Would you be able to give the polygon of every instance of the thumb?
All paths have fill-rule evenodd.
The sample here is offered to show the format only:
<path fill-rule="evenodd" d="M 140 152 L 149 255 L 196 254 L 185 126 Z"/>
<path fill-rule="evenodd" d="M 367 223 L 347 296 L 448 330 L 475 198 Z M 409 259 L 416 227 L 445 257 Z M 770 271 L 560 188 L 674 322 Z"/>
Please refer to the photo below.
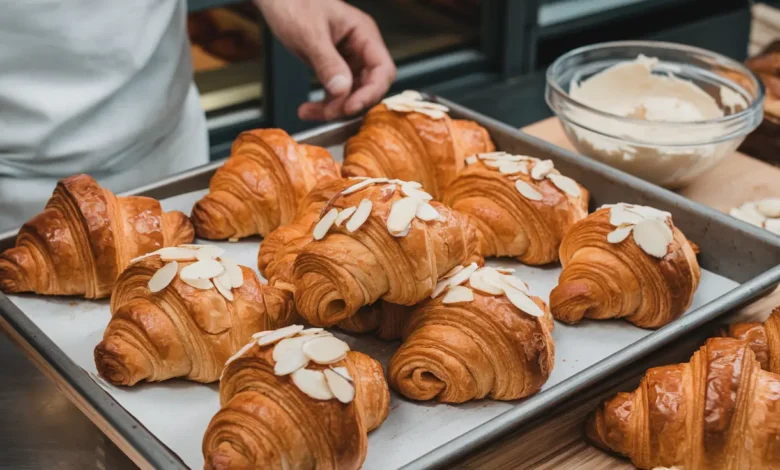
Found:
<path fill-rule="evenodd" d="M 305 53 L 306 57 L 311 65 L 319 81 L 330 95 L 338 96 L 346 93 L 351 90 L 353 83 L 353 79 L 351 71 L 349 67 L 332 43 L 327 42 L 323 43 L 322 42 L 309 48 Z"/>

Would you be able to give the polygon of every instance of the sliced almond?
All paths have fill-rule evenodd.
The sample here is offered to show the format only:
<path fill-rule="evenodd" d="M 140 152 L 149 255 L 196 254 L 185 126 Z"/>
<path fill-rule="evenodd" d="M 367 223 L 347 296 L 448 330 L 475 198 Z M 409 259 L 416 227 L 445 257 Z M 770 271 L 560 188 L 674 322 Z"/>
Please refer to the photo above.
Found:
<path fill-rule="evenodd" d="M 764 228 L 769 231 L 775 234 L 780 235 L 780 218 L 774 218 L 770 219 L 767 219 L 764 224 Z"/>
<path fill-rule="evenodd" d="M 767 199 L 760 201 L 756 204 L 757 210 L 767 218 L 780 218 L 780 198 L 776 198 L 772 199 Z"/>
<path fill-rule="evenodd" d="M 554 168 L 554 163 L 550 160 L 544 160 L 537 162 L 531 170 L 531 177 L 536 180 L 541 180 L 545 178 Z"/>
<path fill-rule="evenodd" d="M 492 160 L 483 160 L 483 164 L 491 168 L 499 169 L 504 162 L 500 161 Z"/>
<path fill-rule="evenodd" d="M 526 294 L 529 292 L 528 287 L 526 283 L 520 279 L 514 276 L 510 275 L 501 275 L 500 280 L 504 285 L 516 290 Z"/>
<path fill-rule="evenodd" d="M 381 189 L 382 197 L 386 197 L 390 196 L 394 194 L 397 188 L 397 184 L 392 183 L 386 186 L 385 186 Z"/>
<path fill-rule="evenodd" d="M 572 179 L 565 176 L 559 174 L 551 173 L 547 177 L 556 187 L 562 191 L 570 196 L 574 197 L 578 197 L 581 195 L 581 191 L 579 185 Z"/>
<path fill-rule="evenodd" d="M 162 261 L 190 261 L 196 259 L 197 251 L 191 248 L 173 247 L 165 247 L 154 253 L 161 257 Z"/>
<path fill-rule="evenodd" d="M 272 356 L 275 362 L 274 369 L 274 373 L 278 376 L 287 375 L 292 373 L 299 369 L 307 366 L 309 362 L 309 358 L 304 354 L 302 348 L 304 344 L 310 338 L 297 336 L 297 337 L 287 338 L 283 339 L 276 344 L 273 349 Z"/>
<path fill-rule="evenodd" d="M 443 304 L 449 304 L 466 302 L 470 302 L 474 300 L 473 292 L 470 288 L 463 286 L 455 286 L 450 288 L 443 298 L 442 301 Z"/>
<path fill-rule="evenodd" d="M 188 280 L 210 279 L 220 275 L 225 272 L 224 266 L 218 261 L 211 259 L 206 259 L 186 266 L 181 270 L 180 277 L 184 280 L 190 279 Z"/>
<path fill-rule="evenodd" d="M 130 264 L 133 264 L 137 262 L 152 256 L 156 256 L 158 252 L 150 252 L 137 257 L 131 259 Z"/>
<path fill-rule="evenodd" d="M 243 276 L 243 272 L 241 268 L 235 261 L 230 258 L 226 258 L 222 257 L 219 261 L 223 266 L 227 275 L 229 276 L 230 282 L 230 287 L 235 288 L 240 288 L 243 284 L 244 280 Z"/>
<path fill-rule="evenodd" d="M 273 331 L 260 337 L 258 341 L 258 345 L 263 346 L 272 344 L 285 338 L 290 337 L 295 335 L 305 328 L 301 325 L 291 325 Z"/>
<path fill-rule="evenodd" d="M 253 340 L 248 343 L 241 348 L 234 354 L 225 362 L 225 367 L 235 360 L 247 353 L 251 348 L 257 344 L 257 342 Z"/>
<path fill-rule="evenodd" d="M 494 268 L 495 270 L 496 271 L 502 274 L 512 274 L 516 272 L 517 271 L 513 268 Z"/>
<path fill-rule="evenodd" d="M 476 271 L 469 277 L 469 285 L 474 289 L 492 295 L 500 295 L 503 293 L 504 289 L 497 277 L 492 277 L 499 275 L 495 271 L 491 271 L 483 268 Z"/>
<path fill-rule="evenodd" d="M 633 229 L 633 225 L 625 225 L 617 228 L 611 232 L 607 236 L 607 242 L 614 244 L 620 243 L 626 239 L 630 234 Z"/>
<path fill-rule="evenodd" d="M 406 193 L 406 191 L 411 191 L 413 190 L 422 188 L 422 184 L 416 181 L 403 181 L 402 180 L 401 185 L 402 192 Z"/>
<path fill-rule="evenodd" d="M 663 258 L 667 253 L 669 244 L 673 238 L 673 232 L 665 223 L 656 219 L 646 219 L 634 225 L 633 236 L 634 240 L 639 247 L 649 255 L 659 258 Z"/>
<path fill-rule="evenodd" d="M 423 201 L 428 201 L 432 199 L 432 196 L 428 193 L 420 189 L 420 184 L 412 181 L 413 182 L 406 182 L 401 185 L 401 190 L 404 195 L 408 197 Z"/>
<path fill-rule="evenodd" d="M 226 271 L 224 273 L 212 279 L 214 284 L 214 285 L 219 293 L 229 301 L 234 301 L 234 296 L 231 290 L 232 286 L 231 282 L 230 277 Z"/>
<path fill-rule="evenodd" d="M 359 182 L 342 191 L 340 195 L 345 196 L 360 190 L 371 185 L 375 184 L 375 180 L 372 178 L 366 178 Z"/>
<path fill-rule="evenodd" d="M 765 219 L 762 213 L 757 210 L 756 206 L 752 203 L 747 203 L 737 208 L 731 209 L 729 213 L 731 216 L 748 223 L 761 227 Z"/>
<path fill-rule="evenodd" d="M 439 218 L 439 213 L 432 205 L 428 203 L 424 203 L 417 207 L 416 217 L 423 221 L 431 221 L 435 220 Z"/>
<path fill-rule="evenodd" d="M 519 162 L 507 161 L 500 164 L 498 168 L 500 173 L 505 174 L 514 174 L 519 173 L 528 174 L 528 167 L 526 162 Z"/>
<path fill-rule="evenodd" d="M 465 268 L 465 267 L 461 265 L 457 265 L 441 277 L 441 279 L 445 279 L 449 278 L 453 276 Z"/>
<path fill-rule="evenodd" d="M 506 159 L 511 156 L 507 152 L 501 151 L 497 151 L 493 152 L 489 152 L 477 154 L 478 158 L 484 160 L 491 160 Z"/>
<path fill-rule="evenodd" d="M 209 290 L 215 287 L 211 280 L 207 279 L 194 279 L 182 278 L 180 275 L 180 279 L 186 284 L 194 288 L 202 290 Z"/>
<path fill-rule="evenodd" d="M 621 203 L 610 207 L 610 224 L 616 227 L 624 225 L 633 225 L 643 220 L 643 217 L 633 212 L 628 211 L 625 205 Z"/>
<path fill-rule="evenodd" d="M 148 281 L 148 287 L 151 292 L 154 293 L 161 291 L 167 287 L 173 280 L 178 272 L 178 262 L 172 261 L 156 271 Z"/>
<path fill-rule="evenodd" d="M 334 222 L 335 226 L 340 226 L 345 221 L 357 210 L 357 206 L 351 206 L 340 211 L 337 217 Z"/>
<path fill-rule="evenodd" d="M 412 197 L 406 197 L 396 201 L 392 204 L 390 212 L 387 219 L 387 228 L 391 234 L 399 234 L 405 231 L 409 226 L 416 215 L 417 207 L 420 203 L 420 199 Z"/>
<path fill-rule="evenodd" d="M 298 334 L 301 335 L 311 335 L 318 334 L 326 331 L 322 328 L 316 327 L 318 328 L 311 328 L 303 330 Z"/>
<path fill-rule="evenodd" d="M 306 342 L 303 346 L 303 352 L 308 358 L 317 363 L 325 365 L 337 362 L 344 358 L 350 349 L 347 343 L 333 336 L 317 337 Z"/>
<path fill-rule="evenodd" d="M 327 383 L 333 396 L 342 403 L 349 403 L 355 398 L 355 389 L 352 383 L 337 373 L 330 369 L 325 369 L 323 372 Z"/>
<path fill-rule="evenodd" d="M 515 181 L 515 187 L 520 194 L 527 199 L 534 201 L 542 201 L 542 194 L 533 187 L 528 183 L 519 179 Z"/>
<path fill-rule="evenodd" d="M 368 199 L 363 199 L 359 204 L 354 214 L 346 224 L 346 229 L 350 232 L 354 232 L 362 226 L 368 218 L 371 212 L 372 208 L 372 201 Z"/>
<path fill-rule="evenodd" d="M 328 232 L 335 221 L 339 214 L 338 209 L 334 208 L 325 214 L 315 226 L 313 230 L 313 236 L 314 240 L 320 240 L 325 237 Z"/>
<path fill-rule="evenodd" d="M 215 259 L 220 257 L 225 253 L 224 249 L 214 245 L 202 245 L 198 250 L 196 256 L 197 260 Z"/>
<path fill-rule="evenodd" d="M 669 212 L 663 211 L 647 206 L 636 205 L 630 204 L 623 204 L 626 211 L 639 215 L 643 218 L 653 218 L 658 220 L 664 222 L 671 218 L 671 214 Z"/>
<path fill-rule="evenodd" d="M 328 400 L 334 398 L 326 381 L 325 376 L 321 370 L 313 370 L 302 368 L 297 370 L 290 375 L 292 381 L 301 392 L 314 399 L 321 400 Z"/>
<path fill-rule="evenodd" d="M 478 268 L 477 263 L 472 263 L 448 279 L 449 286 L 453 287 L 465 283 Z"/>
<path fill-rule="evenodd" d="M 267 330 L 263 331 L 257 332 L 252 335 L 252 338 L 257 339 L 262 337 L 273 332 L 275 330 Z"/>
<path fill-rule="evenodd" d="M 335 367 L 331 366 L 331 370 L 351 382 L 353 382 L 353 380 L 349 373 L 347 368 L 343 366 L 341 366 Z"/>
<path fill-rule="evenodd" d="M 544 317 L 544 312 L 527 294 L 515 289 L 506 289 L 505 294 L 507 298 L 515 307 L 528 314 L 535 317 Z"/>
<path fill-rule="evenodd" d="M 447 289 L 450 287 L 449 280 L 442 280 L 438 282 L 437 283 L 431 295 L 431 298 L 435 298 L 437 297 Z"/>
<path fill-rule="evenodd" d="M 466 157 L 465 162 L 467 165 L 471 165 L 476 164 L 478 160 L 477 156 L 474 155 Z"/>

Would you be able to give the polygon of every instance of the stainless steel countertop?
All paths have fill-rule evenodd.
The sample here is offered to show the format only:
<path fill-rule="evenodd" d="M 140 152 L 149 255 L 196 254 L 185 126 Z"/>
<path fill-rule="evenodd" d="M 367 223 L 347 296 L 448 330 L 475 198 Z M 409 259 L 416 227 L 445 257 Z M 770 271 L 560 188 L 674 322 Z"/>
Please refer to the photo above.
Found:
<path fill-rule="evenodd" d="M 36 368 L 34 364 L 4 335 L 0 335 L 0 370 L 2 374 L 0 385 L 0 469 L 51 469 L 66 470 L 103 469 L 120 470 L 137 468 L 58 388 Z"/>

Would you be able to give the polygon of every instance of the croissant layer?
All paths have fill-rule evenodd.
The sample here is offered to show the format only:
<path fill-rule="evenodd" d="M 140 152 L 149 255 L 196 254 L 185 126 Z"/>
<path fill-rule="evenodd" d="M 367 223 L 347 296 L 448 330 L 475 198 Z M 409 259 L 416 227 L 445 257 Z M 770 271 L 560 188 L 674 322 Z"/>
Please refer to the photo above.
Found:
<path fill-rule="evenodd" d="M 780 374 L 780 305 L 773 310 L 768 318 L 764 323 L 752 322 L 731 324 L 724 332 L 724 336 L 738 339 L 745 340 L 751 348 L 760 364 L 762 369 L 776 374 Z"/>

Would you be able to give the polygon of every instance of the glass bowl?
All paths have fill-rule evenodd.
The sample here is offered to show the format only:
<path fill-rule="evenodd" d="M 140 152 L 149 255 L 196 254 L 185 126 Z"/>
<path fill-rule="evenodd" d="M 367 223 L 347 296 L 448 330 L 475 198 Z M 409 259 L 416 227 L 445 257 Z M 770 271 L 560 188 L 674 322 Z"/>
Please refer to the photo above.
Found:
<path fill-rule="evenodd" d="M 702 49 L 673 43 L 645 41 L 622 41 L 597 44 L 575 49 L 558 58 L 547 70 L 545 97 L 547 103 L 558 117 L 570 141 L 583 154 L 667 188 L 680 188 L 713 167 L 725 157 L 735 151 L 747 135 L 761 123 L 763 116 L 764 87 L 752 72 L 741 64 L 722 55 Z M 653 69 L 653 74 L 668 74 L 692 82 L 713 97 L 725 114 L 721 118 L 691 122 L 674 122 L 652 121 L 617 115 L 590 107 L 573 99 L 569 94 L 572 84 L 581 82 L 611 66 L 628 61 L 633 61 L 641 54 L 660 61 Z M 736 100 L 748 104 L 734 106 Z"/>

